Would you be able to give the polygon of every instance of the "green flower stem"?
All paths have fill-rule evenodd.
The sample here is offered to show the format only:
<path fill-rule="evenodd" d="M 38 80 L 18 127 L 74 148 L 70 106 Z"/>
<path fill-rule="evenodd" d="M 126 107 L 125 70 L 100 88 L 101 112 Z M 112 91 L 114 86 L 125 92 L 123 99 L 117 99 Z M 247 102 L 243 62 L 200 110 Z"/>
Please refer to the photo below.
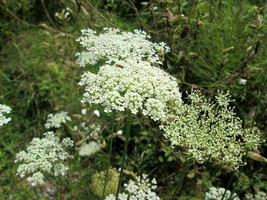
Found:
<path fill-rule="evenodd" d="M 185 177 L 185 176 L 189 170 L 189 166 L 190 166 L 191 159 L 188 159 L 186 162 L 185 166 L 183 170 L 179 181 L 177 185 L 177 187 L 172 196 L 171 200 L 174 200 L 175 197 L 179 192 L 182 186 L 183 181 Z"/>
<path fill-rule="evenodd" d="M 100 199 L 104 200 L 105 196 L 105 192 L 107 183 L 109 178 L 109 172 L 111 160 L 111 156 L 113 143 L 113 138 L 115 123 L 115 112 L 113 112 L 112 123 L 111 133 L 111 137 L 109 145 L 109 154 L 107 167 L 105 176 L 105 180 L 102 196 L 102 198 Z"/>
<path fill-rule="evenodd" d="M 238 196 L 237 194 L 235 195 L 234 195 L 236 187 L 235 186 L 231 192 L 229 199 L 230 200 L 231 200 Z M 242 167 L 239 172 L 238 175 L 237 180 L 235 184 L 237 186 L 239 182 L 242 170 L 243 170 L 243 167 Z"/>
<path fill-rule="evenodd" d="M 226 193 L 230 186 L 233 180 L 234 176 L 234 171 L 231 175 L 231 176 L 229 180 L 225 189 L 225 191 L 223 195 L 221 200 L 223 200 L 225 197 Z M 232 196 L 232 195 L 231 194 L 231 196 Z"/>
<path fill-rule="evenodd" d="M 119 180 L 118 187 L 117 186 L 116 200 L 118 200 L 118 196 L 120 191 L 120 189 L 122 178 L 123 170 L 125 159 L 127 152 L 127 148 L 130 136 L 131 120 L 131 112 L 128 108 L 127 126 L 126 133 L 126 139 L 124 147 L 123 158 L 121 166 L 121 168 Z"/>

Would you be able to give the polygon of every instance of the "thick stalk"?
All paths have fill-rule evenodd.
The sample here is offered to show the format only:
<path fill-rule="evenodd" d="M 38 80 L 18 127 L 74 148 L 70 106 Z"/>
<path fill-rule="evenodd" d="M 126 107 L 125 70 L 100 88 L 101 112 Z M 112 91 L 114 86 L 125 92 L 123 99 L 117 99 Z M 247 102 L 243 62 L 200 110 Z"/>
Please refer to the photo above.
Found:
<path fill-rule="evenodd" d="M 127 148 L 130 136 L 131 120 L 131 112 L 132 111 L 128 110 L 127 123 L 126 135 L 126 139 L 124 147 L 123 157 L 122 161 L 120 174 L 119 181 L 117 189 L 116 198 L 116 200 L 118 200 L 118 196 L 120 191 L 120 186 L 121 184 L 123 171 L 125 159 L 127 152 Z"/>
<path fill-rule="evenodd" d="M 106 167 L 105 181 L 103 190 L 102 197 L 101 199 L 104 200 L 105 196 L 105 192 L 107 183 L 109 178 L 109 172 L 111 160 L 111 157 L 113 142 L 114 127 L 115 125 L 115 112 L 113 112 L 112 122 L 111 137 L 109 145 L 109 154 L 107 168 Z"/>
<path fill-rule="evenodd" d="M 182 186 L 183 181 L 187 172 L 188 172 L 190 164 L 191 159 L 188 159 L 186 162 L 186 164 L 182 172 L 181 177 L 177 185 L 177 187 L 172 196 L 171 200 L 174 200 L 175 197 L 179 192 Z"/>

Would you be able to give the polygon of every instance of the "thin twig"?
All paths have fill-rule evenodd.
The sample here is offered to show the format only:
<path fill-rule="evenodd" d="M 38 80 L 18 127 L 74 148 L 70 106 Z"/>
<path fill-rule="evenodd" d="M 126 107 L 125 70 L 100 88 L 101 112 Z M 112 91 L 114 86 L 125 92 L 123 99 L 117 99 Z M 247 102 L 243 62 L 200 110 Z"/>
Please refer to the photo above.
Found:
<path fill-rule="evenodd" d="M 54 27 L 54 28 L 59 30 L 60 31 L 61 31 L 59 27 L 54 23 L 47 10 L 45 5 L 44 0 L 41 0 L 42 5 L 45 11 L 47 17 L 51 23 Z"/>
<path fill-rule="evenodd" d="M 132 1 L 133 0 L 129 0 L 130 3 L 132 7 L 135 11 L 137 17 L 144 31 L 148 32 L 148 30 L 144 24 L 136 7 Z"/>
<path fill-rule="evenodd" d="M 26 21 L 21 19 L 14 13 L 7 8 L 5 6 L 5 10 L 12 16 L 17 20 L 22 23 L 26 25 L 31 27 L 38 28 L 50 29 L 51 31 L 58 32 L 67 36 L 74 38 L 75 38 L 77 37 L 73 35 L 68 33 L 63 32 L 58 29 L 54 29 L 45 25 L 46 24 L 38 24 L 40 25 L 31 24 L 27 22 Z"/>
<path fill-rule="evenodd" d="M 5 8 L 6 11 L 16 19 L 20 22 L 28 26 L 29 26 L 33 27 L 38 28 L 38 26 L 33 24 L 31 24 L 21 19 L 17 16 L 11 11 L 7 8 Z"/>
<path fill-rule="evenodd" d="M 102 18 L 114 27 L 118 27 L 116 25 L 109 20 L 99 11 L 98 10 L 98 9 L 93 6 L 88 0 L 85 0 L 88 5 L 96 11 L 101 18 Z"/>
<path fill-rule="evenodd" d="M 241 62 L 235 70 L 227 77 L 219 81 L 213 85 L 208 89 L 208 91 L 217 86 L 218 86 L 224 82 L 228 82 L 226 83 L 229 85 L 240 76 L 242 72 L 246 67 L 249 61 L 253 60 L 258 50 L 260 43 L 260 41 L 256 39 L 254 44 L 253 45 L 253 46 L 249 51 L 245 57 L 241 60 Z"/>

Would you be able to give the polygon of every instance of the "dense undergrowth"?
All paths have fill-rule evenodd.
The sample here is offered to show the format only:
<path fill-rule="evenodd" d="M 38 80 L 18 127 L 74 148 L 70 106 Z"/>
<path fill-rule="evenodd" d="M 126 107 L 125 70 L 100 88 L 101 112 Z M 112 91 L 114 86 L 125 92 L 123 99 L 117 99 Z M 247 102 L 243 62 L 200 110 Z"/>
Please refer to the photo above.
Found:
<path fill-rule="evenodd" d="M 218 0 L 213 1 L 155 0 L 148 1 L 114 0 L 99 1 L 95 0 L 52 1 L 26 0 L 13 1 L 1 0 L 0 7 L 0 103 L 10 106 L 12 110 L 9 115 L 13 120 L 0 127 L 0 199 L 101 199 L 95 189 L 102 186 L 103 182 L 97 183 L 98 172 L 106 170 L 109 163 L 109 144 L 112 137 L 113 145 L 110 166 L 117 169 L 121 168 L 123 151 L 127 129 L 127 112 L 106 113 L 100 105 L 81 103 L 83 88 L 78 85 L 82 74 L 88 71 L 97 73 L 104 61 L 100 61 L 97 65 L 87 65 L 84 69 L 76 63 L 77 53 L 84 50 L 76 40 L 81 34 L 80 29 L 89 28 L 98 32 L 103 32 L 103 27 L 114 27 L 131 32 L 135 29 L 145 30 L 150 36 L 153 42 L 165 42 L 172 50 L 159 56 L 164 65 L 158 67 L 175 77 L 178 82 L 183 101 L 188 101 L 187 91 L 191 91 L 191 88 L 200 89 L 207 98 L 215 99 L 216 90 L 229 91 L 235 101 L 231 102 L 238 117 L 242 119 L 244 128 L 260 131 L 262 139 L 266 138 L 266 107 L 267 103 L 266 82 L 267 73 L 266 46 L 266 3 L 261 0 L 250 1 Z M 169 142 L 163 135 L 163 130 L 158 129 L 159 123 L 141 114 L 132 115 L 131 134 L 124 169 L 123 184 L 143 174 L 157 180 L 156 194 L 162 199 L 171 199 L 177 184 L 181 179 L 188 163 L 190 168 L 186 173 L 182 187 L 175 199 L 204 199 L 206 193 L 212 186 L 225 188 L 234 192 L 242 199 L 248 194 L 256 194 L 261 191 L 267 192 L 266 163 L 253 160 L 248 157 L 244 158 L 247 164 L 235 170 L 218 162 L 208 161 L 203 164 L 190 160 L 183 147 L 171 147 Z M 14 162 L 17 153 L 25 149 L 34 137 L 44 137 L 43 133 L 47 131 L 45 125 L 48 114 L 67 111 L 72 120 L 63 125 L 58 129 L 53 129 L 59 138 L 69 137 L 74 141 L 75 147 L 69 149 L 70 158 L 65 162 L 69 168 L 65 176 L 54 176 L 47 174 L 45 184 L 34 188 L 24 179 L 16 175 L 19 164 Z M 81 145 L 88 140 L 87 135 L 95 130 L 99 133 L 90 137 L 90 141 L 99 141 L 100 150 L 91 156 L 80 156 Z M 254 152 L 267 158 L 265 142 Z"/>

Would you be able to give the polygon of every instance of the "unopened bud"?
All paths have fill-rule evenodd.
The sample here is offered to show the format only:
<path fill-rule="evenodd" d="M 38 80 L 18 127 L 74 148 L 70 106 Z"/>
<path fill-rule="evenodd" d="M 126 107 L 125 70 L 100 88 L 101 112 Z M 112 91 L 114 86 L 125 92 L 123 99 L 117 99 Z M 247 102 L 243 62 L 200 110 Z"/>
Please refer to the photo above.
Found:
<path fill-rule="evenodd" d="M 172 21 L 173 19 L 173 15 L 171 11 L 169 10 L 167 10 L 168 17 L 169 21 Z"/>
<path fill-rule="evenodd" d="M 252 151 L 249 151 L 247 154 L 248 157 L 254 160 L 261 162 L 267 162 L 267 159 L 262 156 L 259 154 Z"/>

